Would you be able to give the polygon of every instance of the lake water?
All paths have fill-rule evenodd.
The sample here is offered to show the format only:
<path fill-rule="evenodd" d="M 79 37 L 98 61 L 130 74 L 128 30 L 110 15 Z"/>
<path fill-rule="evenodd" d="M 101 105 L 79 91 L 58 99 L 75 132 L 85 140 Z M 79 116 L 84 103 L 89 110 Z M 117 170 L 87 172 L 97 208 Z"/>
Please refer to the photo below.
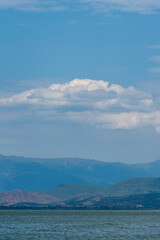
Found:
<path fill-rule="evenodd" d="M 160 239 L 160 211 L 67 211 L 57 211 L 53 210 L 45 211 L 33 211 L 27 210 L 13 211 L 15 210 L 8 211 L 9 210 L 0 211 L 0 240 L 28 240 L 26 239 L 35 240 L 64 240 L 104 240 L 134 240 L 143 239 L 145 240 Z"/>

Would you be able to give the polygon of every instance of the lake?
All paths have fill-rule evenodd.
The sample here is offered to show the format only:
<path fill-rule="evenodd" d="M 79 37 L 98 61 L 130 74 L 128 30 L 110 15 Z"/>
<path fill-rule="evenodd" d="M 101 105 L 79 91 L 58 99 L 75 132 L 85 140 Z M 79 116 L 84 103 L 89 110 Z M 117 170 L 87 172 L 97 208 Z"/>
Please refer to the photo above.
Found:
<path fill-rule="evenodd" d="M 156 240 L 160 239 L 160 211 L 156 210 L 152 211 L 83 211 L 79 210 L 75 211 L 65 210 L 39 210 L 4 210 L 0 212 L 0 240 L 23 240 L 27 239 L 34 240 L 42 240 L 40 239 L 49 240 L 51 239 L 56 240 L 73 240 L 71 239 L 80 240 L 113 240 L 133 240 L 141 239 L 147 240 L 156 239 Z"/>

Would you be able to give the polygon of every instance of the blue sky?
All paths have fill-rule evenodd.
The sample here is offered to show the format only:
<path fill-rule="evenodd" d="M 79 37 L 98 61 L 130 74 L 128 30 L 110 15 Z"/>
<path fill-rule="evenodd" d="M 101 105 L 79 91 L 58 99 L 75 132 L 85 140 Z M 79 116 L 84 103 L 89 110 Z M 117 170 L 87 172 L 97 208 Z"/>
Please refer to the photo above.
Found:
<path fill-rule="evenodd" d="M 159 31 L 160 17 L 160 3 L 155 0 L 128 1 L 124 0 L 84 0 L 70 1 L 0 0 L 0 134 L 0 154 L 46 157 L 76 157 L 91 158 L 108 161 L 120 161 L 128 163 L 137 162 L 146 162 L 160 159 L 160 97 L 160 35 Z"/>

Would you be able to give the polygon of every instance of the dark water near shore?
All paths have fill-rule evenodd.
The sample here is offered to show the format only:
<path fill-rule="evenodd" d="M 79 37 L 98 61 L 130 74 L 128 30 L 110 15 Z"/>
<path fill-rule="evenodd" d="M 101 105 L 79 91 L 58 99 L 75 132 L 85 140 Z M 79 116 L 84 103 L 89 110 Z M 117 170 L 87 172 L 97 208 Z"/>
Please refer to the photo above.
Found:
<path fill-rule="evenodd" d="M 73 240 L 71 239 L 80 240 L 116 240 L 132 240 L 143 239 L 145 240 L 160 239 L 160 211 L 66 211 L 29 211 L 31 210 L 23 211 L 12 211 L 0 211 L 0 240 L 24 240 L 28 239 L 33 240 L 64 240 Z"/>

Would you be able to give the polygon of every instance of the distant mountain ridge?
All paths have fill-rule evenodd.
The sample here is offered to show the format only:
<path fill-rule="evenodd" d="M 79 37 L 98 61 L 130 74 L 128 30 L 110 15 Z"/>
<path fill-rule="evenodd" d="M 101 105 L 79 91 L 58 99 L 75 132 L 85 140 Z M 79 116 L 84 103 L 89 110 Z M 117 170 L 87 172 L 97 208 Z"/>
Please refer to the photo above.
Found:
<path fill-rule="evenodd" d="M 132 195 L 142 194 L 159 193 L 160 193 L 160 178 L 132 178 L 125 181 L 120 182 L 109 187 L 106 192 L 105 196 L 112 197 L 124 197 Z"/>
<path fill-rule="evenodd" d="M 82 184 L 88 184 L 102 186 L 110 186 L 121 181 L 124 181 L 130 178 L 144 177 L 150 178 L 154 177 L 156 178 L 160 176 L 160 161 L 153 162 L 144 164 L 135 164 L 129 165 L 122 163 L 116 162 L 112 163 L 99 161 L 90 159 L 66 158 L 32 158 L 12 156 L 6 156 L 0 155 L 0 192 L 15 190 L 13 189 L 21 189 L 27 191 L 36 191 L 44 189 L 51 189 L 59 185 L 64 184 L 69 184 L 73 183 Z"/>
<path fill-rule="evenodd" d="M 98 186 L 90 185 L 78 184 L 74 184 L 62 185 L 52 189 L 51 190 L 39 191 L 40 194 L 45 194 L 53 196 L 57 198 L 63 199 L 66 200 L 70 199 L 81 200 L 91 197 L 95 196 L 112 197 L 126 197 L 131 195 L 144 194 L 156 193 L 160 193 L 160 178 L 132 178 L 125 181 L 120 182 L 109 187 Z"/>
<path fill-rule="evenodd" d="M 34 207 L 46 208 L 50 207 L 55 209 L 59 208 L 64 209 L 135 209 L 140 208 L 149 209 L 160 209 L 160 178 L 137 178 L 133 179 L 130 179 L 119 183 L 107 188 L 107 187 L 79 184 L 75 184 L 61 185 L 55 188 L 49 190 L 37 191 L 34 192 L 21 190 L 14 190 L 7 192 L 0 193 L 0 207 Z"/>

